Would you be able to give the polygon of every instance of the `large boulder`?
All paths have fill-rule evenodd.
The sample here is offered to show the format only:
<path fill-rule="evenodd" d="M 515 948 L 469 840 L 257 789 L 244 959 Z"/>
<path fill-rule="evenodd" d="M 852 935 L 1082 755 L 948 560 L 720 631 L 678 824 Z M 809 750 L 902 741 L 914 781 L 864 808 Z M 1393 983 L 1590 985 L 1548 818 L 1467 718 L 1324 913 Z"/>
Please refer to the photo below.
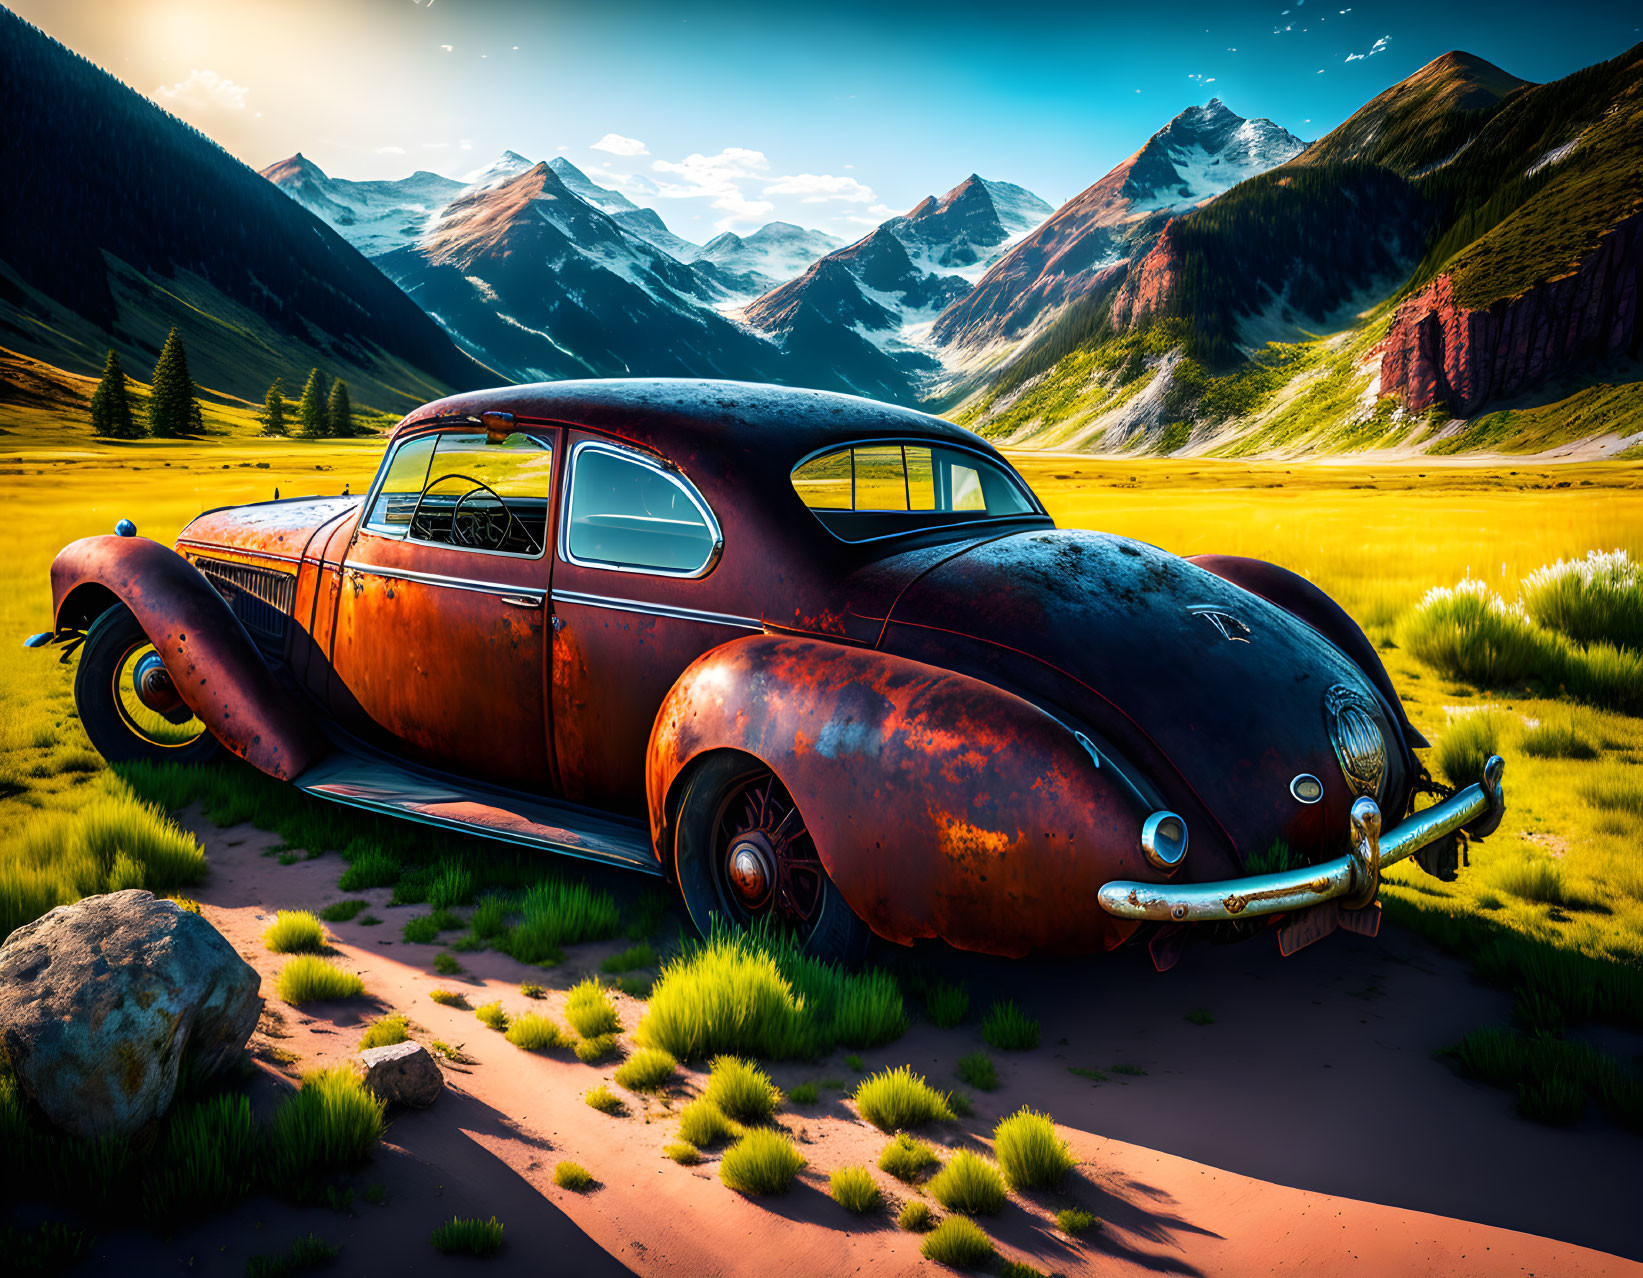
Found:
<path fill-rule="evenodd" d="M 260 1017 L 259 975 L 206 920 L 144 890 L 130 889 L 61 906 L 12 932 L 0 949 L 0 1038 L 22 1090 L 57 1127 L 88 1138 L 129 1135 L 164 1113 L 172 1103 L 182 1070 L 201 1080 L 220 1072 L 237 1059 Z"/>
<path fill-rule="evenodd" d="M 439 1097 L 444 1082 L 441 1070 L 429 1051 L 414 1040 L 365 1050 L 355 1056 L 355 1065 L 367 1087 L 383 1102 L 415 1108 L 426 1108 Z"/>

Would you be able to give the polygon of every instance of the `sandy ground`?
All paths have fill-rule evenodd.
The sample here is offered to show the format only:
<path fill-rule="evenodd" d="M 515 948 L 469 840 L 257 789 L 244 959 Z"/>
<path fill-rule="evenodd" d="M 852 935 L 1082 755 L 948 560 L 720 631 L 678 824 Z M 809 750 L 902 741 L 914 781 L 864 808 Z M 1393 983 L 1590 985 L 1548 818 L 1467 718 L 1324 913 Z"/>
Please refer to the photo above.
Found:
<path fill-rule="evenodd" d="M 985 1149 L 995 1120 L 1026 1102 L 1055 1116 L 1081 1163 L 1062 1193 L 1019 1197 L 984 1224 L 1006 1257 L 1067 1275 L 1643 1274 L 1643 1226 L 1637 1211 L 1637 1140 L 1592 1118 L 1572 1129 L 1551 1130 L 1515 1118 L 1509 1094 L 1462 1080 L 1432 1054 L 1470 1029 L 1509 1018 L 1507 997 L 1473 983 L 1463 966 L 1388 928 L 1376 942 L 1338 934 L 1285 961 L 1270 942 L 1191 949 L 1172 973 L 1156 975 L 1141 952 L 1075 962 L 1011 964 L 936 950 L 929 957 L 971 984 L 975 1008 L 1009 993 L 1042 1020 L 1042 1046 L 1024 1054 L 996 1053 L 1002 1083 L 963 1124 L 924 1133 L 938 1144 Z M 258 1105 L 271 1105 L 298 1071 L 349 1057 L 366 1022 L 390 1008 L 408 1013 L 416 1038 L 462 1045 L 466 1063 L 447 1066 L 447 1093 L 430 1111 L 395 1115 L 382 1152 L 353 1182 L 386 1188 L 384 1205 L 297 1209 L 261 1198 L 170 1239 L 127 1233 L 102 1240 L 88 1271 L 242 1273 L 247 1255 L 278 1252 L 311 1230 L 343 1249 L 331 1273 L 373 1275 L 474 1265 L 437 1256 L 426 1242 L 433 1225 L 455 1214 L 503 1219 L 507 1243 L 487 1272 L 677 1275 L 941 1273 L 887 1217 L 864 1223 L 826 1197 L 826 1172 L 849 1163 L 873 1164 L 885 1140 L 827 1088 L 816 1106 L 788 1106 L 779 1116 L 810 1162 L 787 1196 L 747 1201 L 718 1182 L 714 1160 L 686 1169 L 660 1154 L 677 1133 L 670 1114 L 701 1085 L 700 1070 L 663 1100 L 633 1096 L 615 1118 L 587 1108 L 581 1094 L 615 1068 L 520 1052 L 465 1011 L 432 1003 L 430 989 L 461 989 L 472 1006 L 499 997 L 508 1011 L 562 1010 L 563 991 L 624 942 L 579 946 L 559 968 L 533 970 L 495 953 L 463 955 L 464 976 L 435 976 L 436 947 L 403 943 L 402 922 L 425 907 L 387 907 L 387 891 L 365 892 L 383 925 L 333 924 L 338 961 L 364 975 L 367 999 L 290 1009 L 272 995 L 280 960 L 259 939 L 275 907 L 317 908 L 339 897 L 335 855 L 284 866 L 262 853 L 275 839 L 248 826 L 221 831 L 196 823 L 214 870 L 198 894 L 208 917 L 264 975 L 268 1010 L 251 1046 L 259 1059 Z M 984 1046 L 972 1019 L 952 1032 L 918 1022 L 900 1041 L 863 1055 L 866 1069 L 908 1063 L 949 1088 L 957 1057 Z M 775 1067 L 777 1083 L 858 1079 L 841 1052 L 823 1062 Z M 1097 1213 L 1105 1227 L 1075 1243 L 1054 1232 L 1053 1212 L 1072 1203 Z M 565 1157 L 584 1164 L 599 1183 L 583 1196 L 553 1186 L 553 1166 Z M 549 997 L 534 1004 L 518 991 L 525 978 L 546 985 Z M 617 995 L 625 1028 L 636 1025 L 643 1005 Z M 913 1192 L 874 1170 L 894 1204 Z M 1070 1072 L 1074 1067 L 1105 1072 L 1101 1084 Z"/>

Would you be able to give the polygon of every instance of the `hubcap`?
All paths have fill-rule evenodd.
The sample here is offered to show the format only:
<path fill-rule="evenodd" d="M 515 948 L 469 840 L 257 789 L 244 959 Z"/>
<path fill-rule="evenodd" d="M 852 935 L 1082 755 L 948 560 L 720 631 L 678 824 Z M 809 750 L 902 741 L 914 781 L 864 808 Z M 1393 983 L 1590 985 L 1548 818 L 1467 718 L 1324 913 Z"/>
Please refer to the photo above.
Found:
<path fill-rule="evenodd" d="M 133 681 L 137 696 L 146 707 L 162 715 L 168 715 L 176 710 L 181 703 L 175 686 L 158 653 L 150 651 L 138 660 L 133 673 Z"/>
<path fill-rule="evenodd" d="M 814 926 L 822 904 L 825 875 L 796 804 L 772 774 L 762 773 L 733 786 L 720 805 L 715 837 L 721 899 L 746 924 L 765 916 L 804 930 Z"/>
<path fill-rule="evenodd" d="M 728 875 L 733 888 L 747 908 L 756 909 L 764 903 L 771 891 L 774 878 L 773 860 L 768 842 L 761 831 L 738 839 L 731 847 L 729 860 Z"/>

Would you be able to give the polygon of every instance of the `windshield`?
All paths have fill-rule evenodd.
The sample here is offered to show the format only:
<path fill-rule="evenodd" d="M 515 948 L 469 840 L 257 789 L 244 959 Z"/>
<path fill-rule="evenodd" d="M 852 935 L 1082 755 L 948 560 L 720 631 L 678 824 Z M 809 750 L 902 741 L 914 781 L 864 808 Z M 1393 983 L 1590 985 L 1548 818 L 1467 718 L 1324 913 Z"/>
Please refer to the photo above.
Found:
<path fill-rule="evenodd" d="M 795 491 L 823 525 L 845 541 L 861 541 L 895 534 L 976 521 L 1040 515 L 1040 508 L 1021 480 L 1005 467 L 977 452 L 924 443 L 861 443 L 803 461 L 790 475 Z"/>

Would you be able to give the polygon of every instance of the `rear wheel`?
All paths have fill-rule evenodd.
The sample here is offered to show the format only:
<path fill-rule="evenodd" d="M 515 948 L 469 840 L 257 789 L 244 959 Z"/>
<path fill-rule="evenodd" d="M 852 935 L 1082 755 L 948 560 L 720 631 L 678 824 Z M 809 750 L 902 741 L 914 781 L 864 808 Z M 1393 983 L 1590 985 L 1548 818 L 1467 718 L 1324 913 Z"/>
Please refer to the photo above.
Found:
<path fill-rule="evenodd" d="M 218 752 L 218 743 L 182 700 L 151 641 L 129 608 L 118 604 L 104 612 L 90 627 L 81 652 L 75 679 L 75 700 L 81 721 L 93 745 L 111 763 L 140 761 L 197 764 L 206 762 Z"/>
<path fill-rule="evenodd" d="M 715 922 L 745 931 L 759 925 L 788 930 L 797 937 L 808 955 L 853 967 L 864 957 L 871 933 L 843 899 L 821 863 L 797 805 L 773 772 L 752 757 L 726 754 L 706 760 L 689 779 L 680 805 L 676 846 L 677 876 L 692 923 L 706 936 Z"/>

